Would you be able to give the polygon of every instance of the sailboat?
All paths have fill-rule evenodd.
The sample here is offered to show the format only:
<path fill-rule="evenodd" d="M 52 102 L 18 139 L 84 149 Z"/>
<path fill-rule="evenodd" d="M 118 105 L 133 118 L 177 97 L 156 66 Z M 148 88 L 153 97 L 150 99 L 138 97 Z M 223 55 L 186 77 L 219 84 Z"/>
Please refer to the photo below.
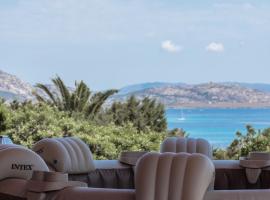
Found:
<path fill-rule="evenodd" d="M 181 109 L 181 117 L 177 118 L 177 120 L 182 121 L 186 120 L 185 119 L 183 111 L 183 109 Z"/>

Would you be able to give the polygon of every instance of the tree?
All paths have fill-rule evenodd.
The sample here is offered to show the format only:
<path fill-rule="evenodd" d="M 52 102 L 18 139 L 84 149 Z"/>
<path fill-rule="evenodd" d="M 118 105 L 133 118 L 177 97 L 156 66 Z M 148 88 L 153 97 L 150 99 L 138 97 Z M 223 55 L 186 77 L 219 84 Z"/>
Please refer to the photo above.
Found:
<path fill-rule="evenodd" d="M 168 130 L 168 134 L 167 132 L 168 137 L 188 137 L 189 135 L 184 129 L 180 128 L 179 130 L 179 128 L 175 128 L 173 129 L 169 131 Z"/>
<path fill-rule="evenodd" d="M 78 82 L 80 83 L 75 82 L 75 90 L 71 91 L 64 83 L 61 78 L 57 76 L 56 78 L 52 79 L 52 81 L 56 89 L 56 92 L 52 91 L 49 87 L 43 84 L 37 83 L 36 87 L 42 90 L 46 95 L 46 97 L 43 96 L 36 91 L 34 93 L 38 101 L 43 102 L 56 106 L 60 111 L 67 111 L 71 113 L 77 112 L 82 113 L 87 117 L 93 118 L 100 110 L 107 99 L 112 95 L 118 92 L 118 90 L 108 90 L 104 92 L 100 92 L 93 94 L 92 93 L 87 85 L 82 81 Z"/>
<path fill-rule="evenodd" d="M 6 115 L 4 109 L 3 110 L 1 103 L 0 106 L 0 133 L 6 130 L 7 127 L 6 122 Z"/>
<path fill-rule="evenodd" d="M 244 134 L 238 131 L 236 134 L 236 137 L 227 149 L 219 149 L 219 148 L 214 150 L 214 157 L 217 159 L 239 159 L 239 157 L 246 156 L 250 153 L 248 152 L 257 151 L 270 151 L 270 128 L 265 129 L 261 131 L 262 130 L 257 130 L 252 127 L 251 125 L 247 125 L 246 128 L 246 133 Z"/>
<path fill-rule="evenodd" d="M 11 109 L 15 110 L 19 108 L 20 104 L 18 101 L 19 100 L 14 100 L 9 104 L 11 108 Z"/>
<path fill-rule="evenodd" d="M 270 133 L 270 129 L 266 129 L 261 132 L 261 130 L 257 130 L 252 127 L 251 125 L 247 125 L 246 128 L 246 134 L 242 134 L 241 132 L 237 132 L 236 135 L 237 138 L 231 143 L 227 150 L 228 156 L 231 158 L 237 159 L 242 156 L 246 156 L 250 153 L 248 152 L 257 151 L 269 151 L 270 149 L 270 142 L 269 137 Z"/>
<path fill-rule="evenodd" d="M 165 114 L 165 109 L 163 104 L 156 102 L 156 100 L 146 97 L 139 101 L 135 96 L 131 96 L 124 102 L 114 102 L 111 107 L 107 111 L 107 115 L 111 116 L 113 122 L 117 125 L 122 125 L 130 122 L 136 127 L 138 131 L 144 131 L 148 128 L 151 130 L 158 132 L 162 132 L 166 131 L 167 125 Z"/>
<path fill-rule="evenodd" d="M 92 117 L 92 118 L 98 114 L 96 113 L 98 113 L 105 102 L 109 97 L 118 92 L 118 90 L 115 90 L 111 89 L 113 90 L 108 90 L 104 92 L 99 92 L 95 94 L 91 97 L 91 103 L 88 104 L 85 110 L 86 111 L 86 115 Z"/>

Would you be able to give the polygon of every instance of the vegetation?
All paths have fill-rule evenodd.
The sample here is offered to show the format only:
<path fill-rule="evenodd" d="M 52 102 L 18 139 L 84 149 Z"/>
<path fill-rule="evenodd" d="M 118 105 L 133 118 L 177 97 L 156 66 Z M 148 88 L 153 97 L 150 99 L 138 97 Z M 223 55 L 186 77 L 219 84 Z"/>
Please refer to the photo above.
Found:
<path fill-rule="evenodd" d="M 94 121 L 79 115 L 75 116 L 66 111 L 61 111 L 56 107 L 46 103 L 40 103 L 34 104 L 27 102 L 20 103 L 15 101 L 8 105 L 1 101 L 0 104 L 0 133 L 8 135 L 15 143 L 30 147 L 36 142 L 44 138 L 51 137 L 78 136 L 88 144 L 96 159 L 116 159 L 121 151 L 158 151 L 160 143 L 164 140 L 166 136 L 177 136 L 186 137 L 189 135 L 182 129 L 176 129 L 166 132 L 167 131 L 160 132 L 152 129 L 146 125 L 143 130 L 138 130 L 138 126 L 133 124 L 132 122 L 138 123 L 139 119 L 137 117 L 143 114 L 139 113 L 137 109 L 143 107 L 141 102 L 136 99 L 137 104 L 136 110 L 132 105 L 128 112 L 130 116 L 129 120 L 123 121 L 118 124 L 112 122 L 105 125 L 98 124 Z M 270 151 L 270 128 L 260 131 L 248 125 L 246 128 L 246 133 L 237 132 L 235 140 L 230 145 L 227 149 L 214 149 L 214 159 L 238 159 L 242 156 L 247 156 L 250 151 Z M 113 106 L 105 112 L 105 118 L 111 117 Z M 116 104 L 123 106 L 130 105 L 130 102 Z M 121 116 L 113 112 L 115 118 Z M 122 110 L 124 112 L 124 108 L 119 106 Z M 107 116 L 106 112 L 110 113 Z M 130 118 L 135 115 L 136 117 Z M 132 99 L 132 102 L 136 100 Z"/>
<path fill-rule="evenodd" d="M 66 86 L 59 76 L 52 80 L 56 90 L 48 86 L 41 84 L 37 84 L 38 90 L 34 93 L 38 101 L 37 103 L 15 101 L 8 103 L 0 102 L 0 132 L 9 136 L 16 144 L 20 144 L 30 148 L 36 142 L 44 138 L 71 136 L 75 136 L 81 138 L 90 148 L 96 159 L 116 159 L 122 151 L 153 151 L 158 150 L 161 142 L 165 138 L 167 125 L 165 115 L 165 110 L 163 105 L 158 103 L 154 100 L 147 98 L 139 100 L 132 96 L 125 102 L 118 102 L 114 103 L 110 106 L 104 106 L 105 101 L 118 90 L 109 90 L 102 92 L 92 93 L 87 85 L 82 81 L 75 84 L 74 91 Z"/>
<path fill-rule="evenodd" d="M 84 118 L 81 118 L 70 116 L 68 112 L 64 111 L 59 111 L 58 108 L 50 106 L 44 103 L 33 104 L 29 102 L 27 103 L 21 104 L 15 109 L 10 106 L 4 105 L 2 103 L 1 107 L 5 107 L 7 113 L 5 134 L 11 137 L 14 142 L 31 148 L 32 145 L 43 138 L 70 136 L 75 136 L 80 138 L 89 145 L 96 159 L 116 159 L 122 151 L 149 151 L 158 150 L 161 142 L 167 134 L 163 133 L 160 133 L 147 129 L 143 132 L 139 132 L 131 123 L 124 124 L 123 126 L 118 126 L 114 124 L 109 124 L 105 126 L 98 125 Z"/>
<path fill-rule="evenodd" d="M 181 128 L 179 129 L 180 128 L 176 128 L 171 130 L 169 130 L 167 135 L 169 136 L 167 137 L 188 137 L 189 135 L 185 130 Z"/>
<path fill-rule="evenodd" d="M 1 102 L 0 105 L 0 133 L 6 130 L 7 127 L 6 126 L 7 121 L 6 123 L 7 119 L 6 121 L 6 115 L 5 110 L 3 105 L 2 107 L 3 102 Z"/>
<path fill-rule="evenodd" d="M 270 128 L 266 129 L 262 130 L 264 131 L 259 130 L 255 130 L 252 126 L 248 125 L 246 127 L 246 133 L 244 134 L 240 133 L 242 132 L 238 132 L 236 133 L 236 137 L 234 140 L 227 149 L 215 149 L 214 152 L 214 157 L 217 159 L 238 159 L 243 156 L 247 156 L 249 152 L 256 151 L 270 151 Z"/>
<path fill-rule="evenodd" d="M 110 121 L 119 126 L 122 126 L 127 123 L 132 123 L 136 127 L 139 132 L 143 132 L 149 128 L 154 131 L 159 132 L 163 132 L 167 130 L 167 125 L 165 113 L 165 109 L 163 104 L 156 102 L 156 100 L 146 97 L 141 100 L 136 99 L 133 95 L 125 102 L 114 102 L 111 107 L 107 110 L 106 114 L 110 117 Z"/>
<path fill-rule="evenodd" d="M 109 90 L 102 92 L 92 93 L 87 85 L 83 82 L 75 83 L 75 89 L 71 91 L 58 76 L 53 81 L 56 91 L 52 91 L 48 86 L 40 84 L 36 86 L 46 94 L 45 97 L 36 92 L 38 103 L 14 101 L 8 104 L 0 99 L 0 133 L 10 136 L 15 143 L 30 147 L 36 142 L 44 138 L 56 137 L 73 136 L 79 137 L 87 143 L 92 151 L 96 159 L 116 159 L 122 151 L 157 151 L 161 142 L 167 136 L 175 136 L 186 137 L 189 135 L 182 129 L 174 129 L 167 132 L 167 124 L 165 114 L 165 109 L 163 105 L 150 98 L 137 99 L 133 96 L 129 97 L 125 102 L 115 102 L 110 106 L 104 107 L 104 103 L 109 97 L 117 92 L 117 90 Z M 250 151 L 270 151 L 270 128 L 266 129 L 262 131 L 256 130 L 251 126 L 247 125 L 245 134 L 237 131 L 235 139 L 227 149 L 214 149 L 214 155 L 215 159 L 238 159 L 242 156 L 247 156 Z"/>
<path fill-rule="evenodd" d="M 106 100 L 112 95 L 119 91 L 115 90 L 108 90 L 104 92 L 98 92 L 94 94 L 90 91 L 89 87 L 82 81 L 75 83 L 75 90 L 71 91 L 64 83 L 60 77 L 55 77 L 52 81 L 57 91 L 52 91 L 49 87 L 43 84 L 37 83 L 36 87 L 42 90 L 46 94 L 45 98 L 37 92 L 34 93 L 38 101 L 47 103 L 55 106 L 61 111 L 67 111 L 72 114 L 73 113 L 80 113 L 85 114 L 83 115 L 92 119 L 98 114 Z"/>

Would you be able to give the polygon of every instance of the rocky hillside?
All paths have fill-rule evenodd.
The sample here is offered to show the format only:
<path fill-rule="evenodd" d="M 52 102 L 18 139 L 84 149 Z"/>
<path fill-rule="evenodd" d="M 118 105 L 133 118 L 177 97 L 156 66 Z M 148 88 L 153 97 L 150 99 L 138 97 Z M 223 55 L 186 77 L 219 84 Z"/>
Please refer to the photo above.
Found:
<path fill-rule="evenodd" d="M 122 100 L 131 95 L 135 95 L 140 98 L 146 97 L 155 98 L 159 101 L 163 103 L 168 107 L 174 108 L 185 107 L 270 107 L 270 93 L 261 91 L 255 89 L 244 87 L 242 85 L 235 83 L 217 84 L 219 83 L 205 83 L 207 84 L 189 85 L 178 85 L 172 86 L 158 87 L 132 92 L 127 95 L 115 95 L 113 101 L 118 100 Z"/>
<path fill-rule="evenodd" d="M 13 100 L 15 99 L 20 101 L 29 100 L 34 100 L 35 98 L 33 94 L 33 91 L 39 92 L 38 93 L 43 96 L 47 95 L 41 90 L 37 88 L 15 76 L 7 73 L 0 70 L 0 97 L 1 97 L 9 101 Z M 46 85 L 53 93 L 57 93 L 55 86 L 50 84 L 46 84 Z M 73 88 L 69 87 L 68 87 L 72 92 Z"/>
<path fill-rule="evenodd" d="M 0 70 L 0 97 L 2 97 L 8 100 L 16 99 L 21 100 L 31 99 L 33 98 L 32 93 L 33 87 L 29 84 L 23 81 L 17 77 L 13 75 L 7 73 Z"/>
<path fill-rule="evenodd" d="M 147 89 L 156 88 L 164 87 L 179 86 L 183 86 L 187 84 L 183 83 L 175 83 L 159 82 L 152 82 L 148 83 L 143 83 L 131 85 L 126 86 L 120 89 L 121 90 L 117 93 L 121 95 L 125 95 L 129 93 L 130 93 Z"/>
<path fill-rule="evenodd" d="M 108 103 L 112 103 L 114 101 L 122 101 L 131 95 L 135 95 L 139 98 L 147 97 L 154 98 L 163 103 L 168 107 L 172 108 L 191 107 L 265 107 L 270 107 L 270 85 L 266 84 L 233 83 L 210 83 L 194 85 L 190 85 L 182 83 L 167 83 L 157 82 L 155 83 L 144 83 L 125 87 L 121 89 L 119 93 L 111 98 Z M 16 99 L 21 100 L 30 100 L 34 99 L 32 92 L 34 87 L 15 76 L 7 73 L 0 70 L 0 97 L 10 100 Z M 55 88 L 49 84 L 50 89 L 56 92 Z"/>

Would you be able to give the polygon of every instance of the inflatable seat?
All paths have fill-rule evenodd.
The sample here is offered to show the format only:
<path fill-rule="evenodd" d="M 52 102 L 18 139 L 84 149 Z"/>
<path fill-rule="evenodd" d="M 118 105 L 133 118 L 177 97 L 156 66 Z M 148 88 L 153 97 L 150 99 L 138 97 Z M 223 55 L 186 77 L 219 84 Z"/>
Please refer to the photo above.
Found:
<path fill-rule="evenodd" d="M 0 199 L 24 199 L 26 196 L 26 188 L 27 182 L 32 176 L 33 172 L 37 170 L 40 171 L 49 171 L 49 170 L 45 162 L 37 154 L 30 150 L 21 146 L 17 145 L 0 145 Z"/>
<path fill-rule="evenodd" d="M 122 164 L 115 160 L 94 161 L 92 154 L 89 148 L 83 141 L 78 138 L 72 137 L 66 137 L 64 138 L 51 138 L 43 139 L 35 144 L 32 149 L 43 158 L 52 171 L 67 173 L 69 174 L 69 180 L 76 181 L 81 181 L 87 183 L 89 187 L 108 188 L 134 188 L 134 177 L 132 168 L 130 166 Z"/>
<path fill-rule="evenodd" d="M 95 170 L 95 166 L 93 160 L 92 154 L 88 146 L 78 138 L 72 137 L 67 137 L 65 138 L 51 138 L 43 139 L 35 144 L 32 149 L 34 151 L 41 156 L 50 168 L 55 171 L 60 172 L 71 174 L 78 174 L 87 173 L 91 171 Z"/>
<path fill-rule="evenodd" d="M 197 139 L 193 138 L 177 137 L 170 137 L 166 139 L 165 139 L 161 145 L 160 151 L 161 153 L 168 152 L 172 152 L 177 153 L 181 152 L 194 153 L 200 153 L 204 155 L 205 155 L 211 159 L 212 159 L 212 148 L 210 144 L 207 140 L 199 138 Z"/>
<path fill-rule="evenodd" d="M 137 163 L 135 177 L 135 190 L 120 189 L 116 190 L 117 189 L 69 188 L 65 189 L 56 194 L 54 198 L 56 200 L 67 200 L 71 199 L 92 200 L 155 200 L 202 200 L 207 190 L 208 185 L 211 181 L 214 172 L 214 168 L 213 164 L 209 158 L 201 154 L 176 153 L 166 153 L 162 154 L 158 153 L 148 153 L 141 158 Z"/>

